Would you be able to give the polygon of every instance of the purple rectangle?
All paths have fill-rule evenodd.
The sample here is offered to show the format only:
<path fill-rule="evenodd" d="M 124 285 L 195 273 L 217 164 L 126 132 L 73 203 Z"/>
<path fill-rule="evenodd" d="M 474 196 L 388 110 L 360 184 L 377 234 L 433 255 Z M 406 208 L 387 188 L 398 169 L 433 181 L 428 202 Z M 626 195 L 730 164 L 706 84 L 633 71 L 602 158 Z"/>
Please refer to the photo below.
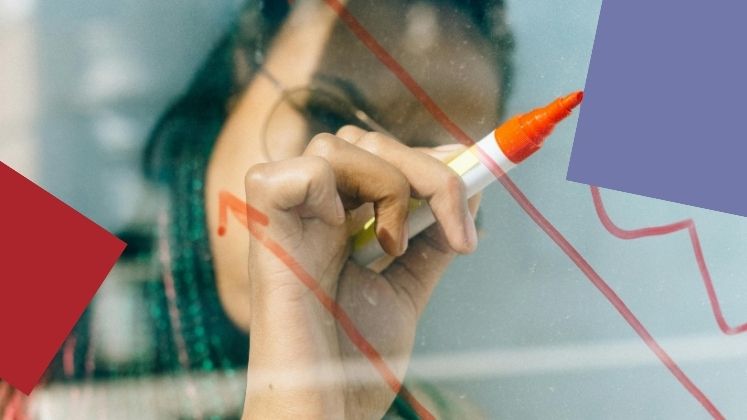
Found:
<path fill-rule="evenodd" d="M 581 109 L 567 179 L 573 181 L 740 215 L 747 216 L 747 196 L 744 192 L 744 183 L 747 178 L 747 135 L 744 131 L 747 118 L 747 45 L 747 2 L 642 1 L 625 1 L 605 1 L 602 7 L 587 80 L 585 101 Z"/>

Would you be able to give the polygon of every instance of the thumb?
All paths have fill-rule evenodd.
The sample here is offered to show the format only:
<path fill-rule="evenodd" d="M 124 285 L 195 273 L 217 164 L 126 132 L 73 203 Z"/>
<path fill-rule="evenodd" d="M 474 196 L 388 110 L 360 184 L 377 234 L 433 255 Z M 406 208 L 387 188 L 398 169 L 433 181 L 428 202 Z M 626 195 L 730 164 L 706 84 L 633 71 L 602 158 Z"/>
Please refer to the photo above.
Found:
<path fill-rule="evenodd" d="M 403 291 L 412 302 L 418 316 L 422 313 L 436 285 L 450 263 L 457 254 L 449 245 L 448 241 L 439 224 L 434 224 L 410 240 L 410 245 L 405 253 L 394 261 L 381 274 L 394 285 L 395 289 Z M 477 213 L 482 194 L 478 194 L 468 200 L 468 206 L 473 218 Z"/>

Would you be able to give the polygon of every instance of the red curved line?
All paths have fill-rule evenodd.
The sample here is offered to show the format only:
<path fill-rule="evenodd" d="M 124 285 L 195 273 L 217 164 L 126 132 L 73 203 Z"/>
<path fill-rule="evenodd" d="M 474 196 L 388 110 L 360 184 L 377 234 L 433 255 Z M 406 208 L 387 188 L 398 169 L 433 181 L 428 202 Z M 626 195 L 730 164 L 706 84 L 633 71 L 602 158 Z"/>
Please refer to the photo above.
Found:
<path fill-rule="evenodd" d="M 716 419 L 725 418 L 703 392 L 697 387 L 658 343 L 614 291 L 573 246 L 544 216 L 490 157 L 480 153 L 481 149 L 477 148 L 480 161 L 487 166 L 517 203 L 538 226 L 551 238 L 613 306 L 688 392 Z M 475 142 L 454 124 L 435 102 L 404 68 L 391 56 L 345 7 L 339 0 L 325 0 L 354 34 L 410 91 L 443 127 L 458 141 L 463 144 L 471 145 Z"/>
<path fill-rule="evenodd" d="M 683 230 L 687 230 L 689 235 L 694 254 L 708 297 L 715 319 L 721 331 L 728 335 L 734 335 L 747 331 L 747 323 L 742 324 L 735 327 L 728 325 L 723 315 L 720 303 L 716 294 L 714 285 L 707 266 L 699 239 L 696 226 L 692 219 L 685 219 L 671 224 L 632 229 L 622 229 L 612 221 L 604 206 L 599 188 L 595 186 L 590 186 L 592 196 L 596 212 L 602 224 L 610 234 L 624 240 L 637 239 L 652 236 L 661 236 L 671 234 Z"/>

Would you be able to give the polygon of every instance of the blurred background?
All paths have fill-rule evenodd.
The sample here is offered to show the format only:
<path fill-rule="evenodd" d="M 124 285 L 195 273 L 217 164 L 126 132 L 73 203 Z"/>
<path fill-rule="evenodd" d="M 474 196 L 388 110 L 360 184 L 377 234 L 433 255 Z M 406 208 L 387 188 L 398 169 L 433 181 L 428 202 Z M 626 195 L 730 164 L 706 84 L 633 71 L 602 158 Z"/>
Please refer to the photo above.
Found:
<path fill-rule="evenodd" d="M 140 157 L 148 131 L 169 102 L 186 87 L 194 71 L 240 8 L 241 0 L 55 0 L 0 0 L 0 159 L 112 232 L 151 217 L 150 204 L 156 198 L 141 176 Z M 673 377 L 602 295 L 497 183 L 483 196 L 481 244 L 476 254 L 458 259 L 441 282 L 419 328 L 410 376 L 434 382 L 479 405 L 489 418 L 627 419 L 632 418 L 709 418 L 708 413 Z M 511 173 L 512 178 L 546 217 L 575 245 L 689 376 L 728 418 L 747 418 L 747 402 L 739 390 L 747 386 L 747 334 L 727 336 L 718 330 L 686 233 L 624 242 L 608 234 L 597 219 L 588 187 L 565 181 L 576 116 L 560 125 L 541 153 Z M 506 115 L 522 112 L 584 86 L 602 0 L 508 0 L 508 19 L 516 39 L 514 84 Z M 694 217 L 720 303 L 727 320 L 734 325 L 747 321 L 747 265 L 747 221 L 738 217 L 612 191 L 601 191 L 613 221 L 627 229 Z M 135 287 L 128 286 L 149 276 L 125 258 L 105 283 L 91 309 L 94 320 L 100 305 L 95 357 L 112 365 L 155 356 L 157 344 L 148 341 Z M 144 379 L 122 385 L 125 393 L 107 397 L 92 391 L 73 394 L 106 411 L 115 419 L 119 409 L 135 414 L 142 398 L 179 401 L 185 394 L 156 394 L 165 383 L 177 384 L 193 399 L 201 390 L 180 382 L 185 378 Z M 222 393 L 225 406 L 241 405 L 241 375 L 213 378 L 210 386 Z M 58 419 L 52 408 L 72 394 L 58 388 L 39 391 L 38 416 Z"/>

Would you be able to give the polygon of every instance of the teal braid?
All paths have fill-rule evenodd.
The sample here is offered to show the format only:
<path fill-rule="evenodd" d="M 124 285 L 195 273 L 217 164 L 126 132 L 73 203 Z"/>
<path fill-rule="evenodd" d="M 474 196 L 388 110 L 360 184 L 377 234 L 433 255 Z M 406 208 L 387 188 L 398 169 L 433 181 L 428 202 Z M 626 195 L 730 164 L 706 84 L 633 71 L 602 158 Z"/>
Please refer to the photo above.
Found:
<path fill-rule="evenodd" d="M 258 66 L 257 61 L 264 51 L 266 41 L 277 28 L 287 10 L 287 3 L 270 2 L 266 3 L 248 2 L 235 25 L 213 51 L 196 75 L 189 89 L 162 117 L 152 134 L 146 153 L 145 170 L 150 178 L 166 186 L 168 197 L 168 225 L 165 240 L 167 244 L 174 287 L 181 331 L 171 331 L 172 334 L 180 334 L 186 347 L 190 369 L 206 371 L 219 370 L 230 373 L 239 367 L 245 368 L 248 354 L 248 337 L 231 323 L 222 308 L 217 291 L 210 250 L 204 199 L 205 178 L 209 158 L 221 128 L 227 117 L 231 100 L 248 82 Z M 171 357 L 169 370 L 181 369 L 177 358 Z"/>
<path fill-rule="evenodd" d="M 147 178 L 162 187 L 167 203 L 162 210 L 164 221 L 156 236 L 162 249 L 154 245 L 152 254 L 159 253 L 166 263 L 161 265 L 163 281 L 145 282 L 142 293 L 148 309 L 147 317 L 151 323 L 156 354 L 153 360 L 139 365 L 114 368 L 96 366 L 96 372 L 85 373 L 97 377 L 117 377 L 190 371 L 217 372 L 230 376 L 247 367 L 249 338 L 232 323 L 224 312 L 217 291 L 206 218 L 204 194 L 207 165 L 219 133 L 229 114 L 233 99 L 238 96 L 256 73 L 271 39 L 288 13 L 289 2 L 285 0 L 250 0 L 227 33 L 218 43 L 196 74 L 186 92 L 177 99 L 157 122 L 148 140 L 144 156 L 144 171 Z M 503 79 L 501 100 L 506 98 L 512 72 L 509 56 L 513 41 L 503 19 L 503 4 L 501 0 L 432 0 L 435 4 L 467 10 L 484 33 L 499 50 L 499 65 Z M 90 316 L 85 313 L 75 330 L 79 339 L 73 344 L 77 355 L 88 354 L 90 335 Z M 393 405 L 406 418 L 412 418 L 413 414 L 403 399 L 398 398 Z M 76 357 L 74 363 L 77 380 L 86 370 L 84 357 Z M 54 377 L 61 378 L 59 356 L 51 369 Z M 167 280 L 173 282 L 173 295 L 167 285 Z M 141 257 L 159 260 L 155 255 Z M 180 346 L 184 347 L 185 358 L 180 353 Z M 215 398 L 222 398 L 216 391 Z"/>

